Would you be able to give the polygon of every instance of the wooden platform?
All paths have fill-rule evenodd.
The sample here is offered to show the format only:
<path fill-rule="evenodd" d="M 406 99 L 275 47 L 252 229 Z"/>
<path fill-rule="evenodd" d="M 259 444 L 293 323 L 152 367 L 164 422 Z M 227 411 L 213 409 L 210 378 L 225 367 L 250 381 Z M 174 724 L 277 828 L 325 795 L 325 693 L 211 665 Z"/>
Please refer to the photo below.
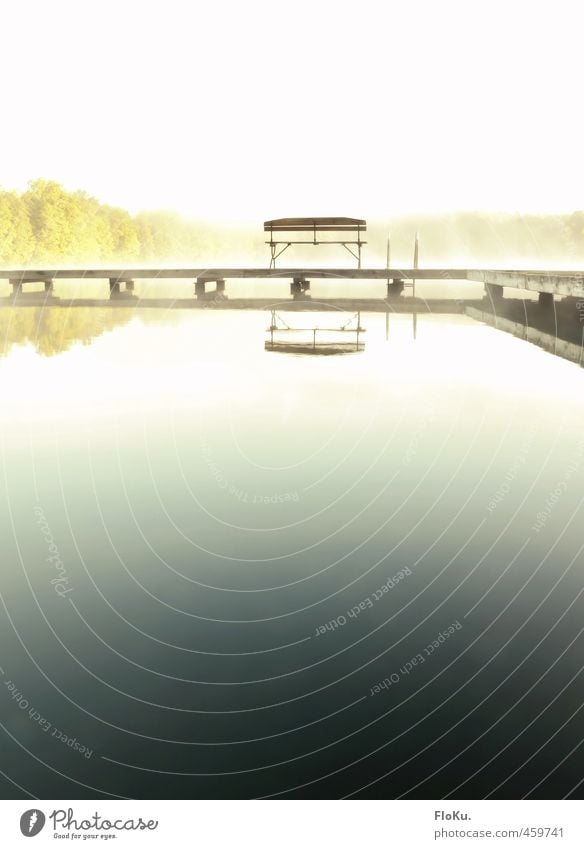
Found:
<path fill-rule="evenodd" d="M 0 280 L 7 280 L 17 292 L 26 284 L 42 284 L 47 293 L 54 292 L 55 283 L 60 280 L 103 280 L 108 282 L 110 292 L 117 295 L 123 285 L 129 293 L 134 292 L 134 280 L 184 280 L 195 284 L 198 297 L 206 296 L 206 284 L 215 283 L 218 294 L 225 291 L 225 281 L 232 279 L 291 281 L 293 291 L 304 292 L 310 280 L 378 280 L 399 287 L 402 281 L 412 280 L 442 283 L 449 280 L 464 280 L 482 283 L 492 295 L 501 295 L 504 287 L 527 290 L 545 295 L 584 297 L 584 271 L 570 270 L 513 270 L 507 269 L 421 268 L 284 268 L 228 267 L 206 268 L 54 268 L 0 269 Z"/>
<path fill-rule="evenodd" d="M 103 280 L 116 279 L 122 281 L 129 279 L 178 279 L 215 281 L 219 279 L 292 279 L 296 277 L 311 279 L 325 279 L 385 280 L 392 278 L 435 280 L 454 279 L 460 280 L 473 279 L 471 270 L 458 268 L 428 268 L 422 269 L 406 268 L 315 268 L 299 267 L 270 269 L 265 267 L 238 267 L 194 268 L 190 267 L 174 268 L 165 267 L 161 268 L 119 268 L 48 268 L 0 269 L 0 279 L 20 280 L 24 282 L 41 282 L 47 279 Z M 522 272 L 500 272 L 504 273 L 524 273 Z M 475 273 L 482 274 L 487 272 L 481 271 Z"/>
<path fill-rule="evenodd" d="M 353 343 L 319 342 L 314 346 L 308 342 L 273 341 L 274 343 L 266 341 L 264 346 L 266 351 L 293 354 L 298 354 L 314 356 L 323 356 L 355 353 L 362 352 L 365 348 L 365 344 L 361 342 L 357 345 Z"/>

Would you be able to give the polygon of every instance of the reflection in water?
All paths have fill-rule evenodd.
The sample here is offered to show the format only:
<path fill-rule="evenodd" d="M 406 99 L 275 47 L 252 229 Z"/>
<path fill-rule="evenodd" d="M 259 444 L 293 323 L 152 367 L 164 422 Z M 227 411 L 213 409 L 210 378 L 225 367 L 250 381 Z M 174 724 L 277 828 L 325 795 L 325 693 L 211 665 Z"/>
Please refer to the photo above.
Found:
<path fill-rule="evenodd" d="M 48 308 L 36 307 L 0 307 L 0 356 L 5 356 L 14 345 L 31 344 L 40 355 L 51 356 L 65 351 L 76 344 L 89 345 L 97 338 L 103 334 L 128 324 L 135 317 L 132 311 L 105 307 L 78 307 L 72 308 L 52 306 Z M 173 324 L 178 323 L 180 317 L 172 312 L 149 315 L 147 310 L 140 314 L 140 323 Z"/>
<path fill-rule="evenodd" d="M 97 337 L 108 331 L 124 325 L 130 320 L 131 315 L 109 308 L 90 307 L 70 309 L 57 307 L 44 308 L 31 308 L 5 307 L 0 309 L 0 356 L 5 356 L 14 345 L 31 344 L 40 355 L 49 356 L 68 350 L 71 346 L 77 343 L 88 345 Z"/>
<path fill-rule="evenodd" d="M 5 796 L 187 798 L 271 796 L 460 798 L 580 795 L 583 621 L 584 609 L 581 551 L 583 374 L 577 367 L 464 317 L 420 317 L 414 344 L 410 316 L 392 316 L 386 343 L 384 315 L 362 314 L 368 346 L 356 357 L 273 356 L 263 350 L 268 314 L 203 311 L 167 314 L 150 312 L 53 359 L 16 346 L 0 361 L 1 513 L 6 527 L 0 572 L 0 789 Z"/>

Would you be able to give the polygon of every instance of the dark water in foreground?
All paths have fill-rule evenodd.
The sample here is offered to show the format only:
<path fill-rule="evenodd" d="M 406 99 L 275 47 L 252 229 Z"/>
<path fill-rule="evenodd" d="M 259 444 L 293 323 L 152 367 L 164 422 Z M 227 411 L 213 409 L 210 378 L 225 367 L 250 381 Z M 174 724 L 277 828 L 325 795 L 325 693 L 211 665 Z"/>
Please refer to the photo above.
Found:
<path fill-rule="evenodd" d="M 310 358 L 264 352 L 265 313 L 190 313 L 183 316 L 133 321 L 47 358 L 28 345 L 14 347 L 0 362 L 2 563 L 0 571 L 0 789 L 4 798 L 163 797 L 339 797 L 498 798 L 582 796 L 583 617 L 582 504 L 584 375 L 578 368 L 511 337 L 461 318 L 422 318 L 414 345 L 409 317 L 393 317 L 387 344 L 382 315 L 364 315 L 368 349 L 354 356 Z"/>

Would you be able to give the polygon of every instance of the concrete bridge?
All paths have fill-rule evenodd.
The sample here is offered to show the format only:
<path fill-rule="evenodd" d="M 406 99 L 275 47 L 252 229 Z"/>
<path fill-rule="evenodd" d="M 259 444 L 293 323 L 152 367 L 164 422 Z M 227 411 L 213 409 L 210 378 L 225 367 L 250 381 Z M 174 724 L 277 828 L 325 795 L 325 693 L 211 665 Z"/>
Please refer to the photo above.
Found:
<path fill-rule="evenodd" d="M 584 271 L 512 270 L 445 268 L 350 268 L 269 268 L 208 268 L 46 269 L 0 269 L 0 278 L 9 281 L 15 299 L 31 284 L 42 284 L 46 296 L 55 297 L 55 283 L 60 280 L 103 280 L 109 288 L 109 297 L 131 296 L 135 288 L 135 281 L 140 279 L 161 280 L 169 279 L 190 281 L 194 283 L 196 299 L 226 297 L 226 281 L 231 279 L 286 280 L 290 282 L 290 293 L 294 299 L 306 299 L 311 279 L 344 280 L 377 280 L 386 282 L 384 296 L 388 299 L 399 299 L 405 287 L 415 281 L 430 281 L 465 280 L 483 283 L 488 297 L 495 303 L 501 298 L 505 287 L 538 293 L 541 305 L 552 305 L 555 297 L 584 297 Z"/>

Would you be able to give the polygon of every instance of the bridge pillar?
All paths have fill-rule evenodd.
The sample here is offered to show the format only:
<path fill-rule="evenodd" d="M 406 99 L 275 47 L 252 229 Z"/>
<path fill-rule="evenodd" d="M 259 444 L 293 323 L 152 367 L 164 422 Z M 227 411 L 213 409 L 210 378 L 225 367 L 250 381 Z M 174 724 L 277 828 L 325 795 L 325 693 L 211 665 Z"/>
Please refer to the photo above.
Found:
<path fill-rule="evenodd" d="M 503 300 L 503 287 L 495 284 L 485 283 L 485 296 L 489 301 L 492 306 L 495 306 Z"/>
<path fill-rule="evenodd" d="M 121 289 L 122 283 L 124 286 L 124 292 L 130 295 L 134 290 L 134 280 L 120 277 L 118 278 L 109 278 L 110 297 L 115 297 L 122 294 Z"/>
<path fill-rule="evenodd" d="M 197 299 L 209 299 L 222 300 L 226 298 L 225 292 L 226 286 L 226 282 L 224 278 L 198 278 L 195 282 L 195 295 Z M 215 283 L 215 289 L 211 291 L 206 290 L 206 283 Z"/>
<path fill-rule="evenodd" d="M 547 310 L 553 309 L 554 303 L 554 294 L 546 292 L 539 292 L 538 297 L 538 301 L 540 308 Z"/>
<path fill-rule="evenodd" d="M 387 282 L 387 298 L 389 299 L 399 297 L 402 293 L 404 289 L 404 283 L 403 279 L 399 278 L 394 278 L 391 283 Z"/>
<path fill-rule="evenodd" d="M 311 297 L 305 293 L 310 290 L 310 281 L 308 281 L 302 277 L 294 277 L 290 285 L 290 290 L 291 294 L 295 300 Z"/>
<path fill-rule="evenodd" d="M 9 282 L 13 290 L 13 296 L 20 294 L 22 294 L 24 283 L 43 283 L 45 293 L 49 294 L 53 292 L 53 278 L 43 277 L 39 276 L 35 279 L 28 279 L 24 280 L 20 278 L 9 279 Z"/>

